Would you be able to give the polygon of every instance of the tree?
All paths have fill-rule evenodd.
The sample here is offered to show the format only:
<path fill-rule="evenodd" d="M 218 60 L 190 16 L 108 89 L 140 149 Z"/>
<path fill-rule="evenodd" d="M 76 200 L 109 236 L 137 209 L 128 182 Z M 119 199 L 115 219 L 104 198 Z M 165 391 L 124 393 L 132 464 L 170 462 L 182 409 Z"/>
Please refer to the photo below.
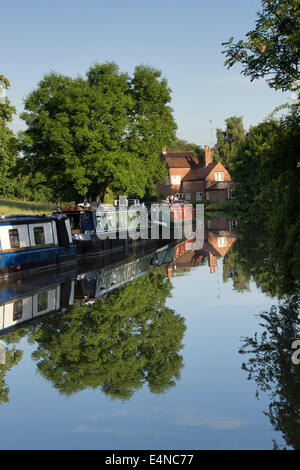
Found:
<path fill-rule="evenodd" d="M 28 95 L 25 101 L 25 111 L 21 116 L 25 121 L 28 128 L 22 135 L 22 147 L 29 172 L 38 171 L 56 195 L 66 200 L 77 200 L 85 195 L 95 198 L 98 194 L 102 199 L 108 189 L 114 192 L 142 196 L 148 191 L 152 192 L 156 183 L 165 177 L 165 168 L 159 158 L 161 147 L 172 138 L 176 127 L 172 115 L 172 111 L 167 104 L 170 100 L 170 92 L 165 79 L 160 80 L 161 72 L 150 67 L 142 66 L 137 67 L 132 78 L 121 72 L 115 63 L 96 64 L 89 69 L 85 78 L 79 77 L 73 79 L 53 72 L 45 75 L 35 90 Z"/>
<path fill-rule="evenodd" d="M 255 28 L 246 34 L 247 40 L 234 43 L 232 37 L 221 45 L 225 46 L 223 52 L 227 58 L 225 62 L 228 68 L 237 63 L 242 64 L 242 74 L 251 78 L 251 81 L 261 78 L 267 78 L 270 87 L 284 91 L 291 89 L 300 78 L 300 0 L 262 0 L 261 10 L 258 14 Z"/>
<path fill-rule="evenodd" d="M 176 137 L 172 142 L 168 145 L 167 150 L 172 152 L 173 151 L 193 151 L 196 156 L 198 157 L 199 163 L 204 163 L 204 150 L 202 147 L 195 144 L 182 139 Z"/>
<path fill-rule="evenodd" d="M 222 129 L 216 128 L 217 142 L 214 148 L 214 160 L 220 161 L 230 172 L 234 165 L 234 161 L 239 147 L 244 140 L 245 136 L 245 133 L 242 120 L 242 117 L 233 116 L 226 119 L 226 130 L 222 132 Z"/>
<path fill-rule="evenodd" d="M 13 133 L 9 128 L 7 124 L 11 122 L 16 111 L 15 107 L 11 105 L 8 99 L 5 95 L 6 90 L 10 87 L 9 81 L 2 75 L 0 75 L 0 195 L 6 196 L 10 194 L 12 190 L 12 182 L 10 174 L 18 155 L 17 150 L 17 141 Z"/>

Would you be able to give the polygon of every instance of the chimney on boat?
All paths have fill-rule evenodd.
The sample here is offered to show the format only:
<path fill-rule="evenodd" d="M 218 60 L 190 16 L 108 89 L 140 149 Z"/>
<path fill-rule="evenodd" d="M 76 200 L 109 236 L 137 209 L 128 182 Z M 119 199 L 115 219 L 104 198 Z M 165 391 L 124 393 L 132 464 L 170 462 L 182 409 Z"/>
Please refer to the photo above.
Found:
<path fill-rule="evenodd" d="M 166 155 L 165 154 L 167 153 L 167 149 L 165 145 L 162 149 L 162 154 Z"/>

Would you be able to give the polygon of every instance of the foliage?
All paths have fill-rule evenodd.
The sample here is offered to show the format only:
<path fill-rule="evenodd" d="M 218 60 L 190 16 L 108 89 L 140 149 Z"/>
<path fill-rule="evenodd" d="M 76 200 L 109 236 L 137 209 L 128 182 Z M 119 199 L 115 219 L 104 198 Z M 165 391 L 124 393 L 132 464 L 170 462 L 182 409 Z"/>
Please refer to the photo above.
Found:
<path fill-rule="evenodd" d="M 47 184 L 55 195 L 67 200 L 77 200 L 86 194 L 94 199 L 99 195 L 103 199 L 107 189 L 117 193 L 142 196 L 147 193 L 153 193 L 156 184 L 165 178 L 165 168 L 159 158 L 160 149 L 173 138 L 176 126 L 174 122 L 171 108 L 167 105 L 170 101 L 170 91 L 165 78 L 161 79 L 161 72 L 153 68 L 145 66 L 136 67 L 133 77 L 119 71 L 118 66 L 114 63 L 92 65 L 88 71 L 85 78 L 79 77 L 73 79 L 53 72 L 45 75 L 35 90 L 28 95 L 25 101 L 25 111 L 21 116 L 27 124 L 27 130 L 21 134 L 21 144 L 28 173 L 34 174 L 39 171 L 42 184 Z"/>
<path fill-rule="evenodd" d="M 146 382 L 153 393 L 163 393 L 179 379 L 182 366 L 182 357 L 178 353 L 182 347 L 181 343 L 185 329 L 184 320 L 172 310 L 164 306 L 166 297 L 170 295 L 171 285 L 163 276 L 150 273 L 110 294 L 104 304 L 99 300 L 91 307 L 87 305 L 76 305 L 70 312 L 47 319 L 32 327 L 29 335 L 30 341 L 38 344 L 37 350 L 32 354 L 37 363 L 38 369 L 42 376 L 51 381 L 62 394 L 69 396 L 88 387 L 94 389 L 100 389 L 111 398 L 128 399 Z"/>
<path fill-rule="evenodd" d="M 194 143 L 191 143 L 183 139 L 177 138 L 177 137 L 168 145 L 167 150 L 171 152 L 174 151 L 193 151 L 196 156 L 198 157 L 199 163 L 204 163 L 204 149 Z"/>
<path fill-rule="evenodd" d="M 11 190 L 11 183 L 10 174 L 15 162 L 17 158 L 17 141 L 13 133 L 9 128 L 7 124 L 11 122 L 16 111 L 15 107 L 11 105 L 7 97 L 0 97 L 0 195 L 7 195 Z M 0 75 L 0 90 L 6 91 L 10 87 L 10 83 L 4 76 Z"/>
<path fill-rule="evenodd" d="M 261 77 L 266 78 L 270 86 L 275 89 L 290 90 L 300 78 L 299 70 L 300 54 L 300 0 L 262 0 L 261 10 L 258 14 L 255 28 L 247 33 L 245 41 L 241 40 L 234 44 L 232 36 L 227 42 L 222 44 L 224 47 L 223 53 L 227 56 L 225 63 L 229 68 L 238 63 L 242 64 L 242 72 L 245 76 L 249 76 L 252 81 Z"/>
<path fill-rule="evenodd" d="M 214 148 L 214 160 L 222 163 L 229 172 L 232 170 L 233 164 L 235 158 L 239 147 L 245 138 L 245 133 L 242 120 L 242 117 L 233 116 L 226 119 L 226 128 L 224 132 L 222 129 L 217 128 L 216 131 L 217 138 L 217 142 Z"/>

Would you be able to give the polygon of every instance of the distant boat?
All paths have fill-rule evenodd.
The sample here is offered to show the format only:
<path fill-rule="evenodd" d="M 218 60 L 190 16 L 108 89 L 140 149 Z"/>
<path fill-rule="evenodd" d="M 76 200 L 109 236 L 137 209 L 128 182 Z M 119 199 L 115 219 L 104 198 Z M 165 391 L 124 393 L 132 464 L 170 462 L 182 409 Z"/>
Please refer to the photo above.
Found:
<path fill-rule="evenodd" d="M 60 216 L 16 215 L 2 216 L 0 219 L 0 279 L 13 278 L 30 275 L 39 272 L 45 271 L 59 267 L 65 267 L 76 263 L 76 248 L 73 243 L 69 220 L 65 217 Z"/>

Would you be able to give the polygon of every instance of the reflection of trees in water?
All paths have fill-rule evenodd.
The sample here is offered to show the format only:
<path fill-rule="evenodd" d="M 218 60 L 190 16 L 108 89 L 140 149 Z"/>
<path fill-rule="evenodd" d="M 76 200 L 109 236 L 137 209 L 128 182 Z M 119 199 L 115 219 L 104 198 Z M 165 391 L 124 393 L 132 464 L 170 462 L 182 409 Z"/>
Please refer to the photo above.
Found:
<path fill-rule="evenodd" d="M 240 260 L 239 253 L 237 249 L 236 250 L 234 244 L 230 249 L 225 256 L 223 260 L 223 281 L 227 283 L 229 279 L 232 279 L 233 285 L 234 290 L 241 292 L 250 291 L 250 285 L 251 273 L 248 271 Z"/>
<path fill-rule="evenodd" d="M 147 383 L 152 393 L 162 393 L 175 384 L 180 377 L 180 371 L 183 366 L 182 357 L 179 353 L 185 329 L 184 319 L 165 306 L 165 300 L 170 294 L 172 284 L 162 276 L 150 273 L 143 277 L 110 294 L 104 304 L 99 300 L 91 307 L 87 305 L 78 305 L 64 315 L 57 315 L 42 321 L 30 329 L 29 338 L 30 342 L 39 344 L 37 350 L 32 354 L 37 363 L 38 369 L 42 376 L 50 381 L 62 394 L 69 395 L 88 388 L 96 389 L 100 387 L 103 392 L 113 398 L 129 399 L 136 390 Z"/>
<path fill-rule="evenodd" d="M 9 402 L 9 388 L 6 382 L 6 376 L 7 372 L 20 362 L 23 356 L 23 351 L 16 348 L 16 344 L 21 340 L 25 333 L 24 329 L 13 332 L 6 336 L 0 337 L 1 341 L 6 344 L 5 360 L 5 364 L 0 364 L 0 404 Z M 13 345 L 12 348 L 8 346 Z"/>
<path fill-rule="evenodd" d="M 243 291 L 248 289 L 251 278 L 261 290 L 268 295 L 282 298 L 287 295 L 291 295 L 300 291 L 300 253 L 293 241 L 294 239 L 294 225 L 288 226 L 284 232 L 275 231 L 270 231 L 268 227 L 269 221 L 259 222 L 253 216 L 247 218 L 247 221 L 240 220 L 237 229 L 239 235 L 236 241 L 224 258 L 224 273 L 223 275 L 225 283 L 230 276 L 233 280 L 235 290 Z"/>
<path fill-rule="evenodd" d="M 269 417 L 271 423 L 275 430 L 281 432 L 287 445 L 295 449 L 300 450 L 300 365 L 293 364 L 292 359 L 293 351 L 291 347 L 293 341 L 300 338 L 300 296 L 292 295 L 277 306 L 272 306 L 271 310 L 260 315 L 264 332 L 259 336 L 256 332 L 253 338 L 245 338 L 240 353 L 250 355 L 248 362 L 242 364 L 243 369 L 248 372 L 248 379 L 257 382 L 257 397 L 260 391 L 269 393 L 271 401 L 268 410 L 265 414 Z"/>

